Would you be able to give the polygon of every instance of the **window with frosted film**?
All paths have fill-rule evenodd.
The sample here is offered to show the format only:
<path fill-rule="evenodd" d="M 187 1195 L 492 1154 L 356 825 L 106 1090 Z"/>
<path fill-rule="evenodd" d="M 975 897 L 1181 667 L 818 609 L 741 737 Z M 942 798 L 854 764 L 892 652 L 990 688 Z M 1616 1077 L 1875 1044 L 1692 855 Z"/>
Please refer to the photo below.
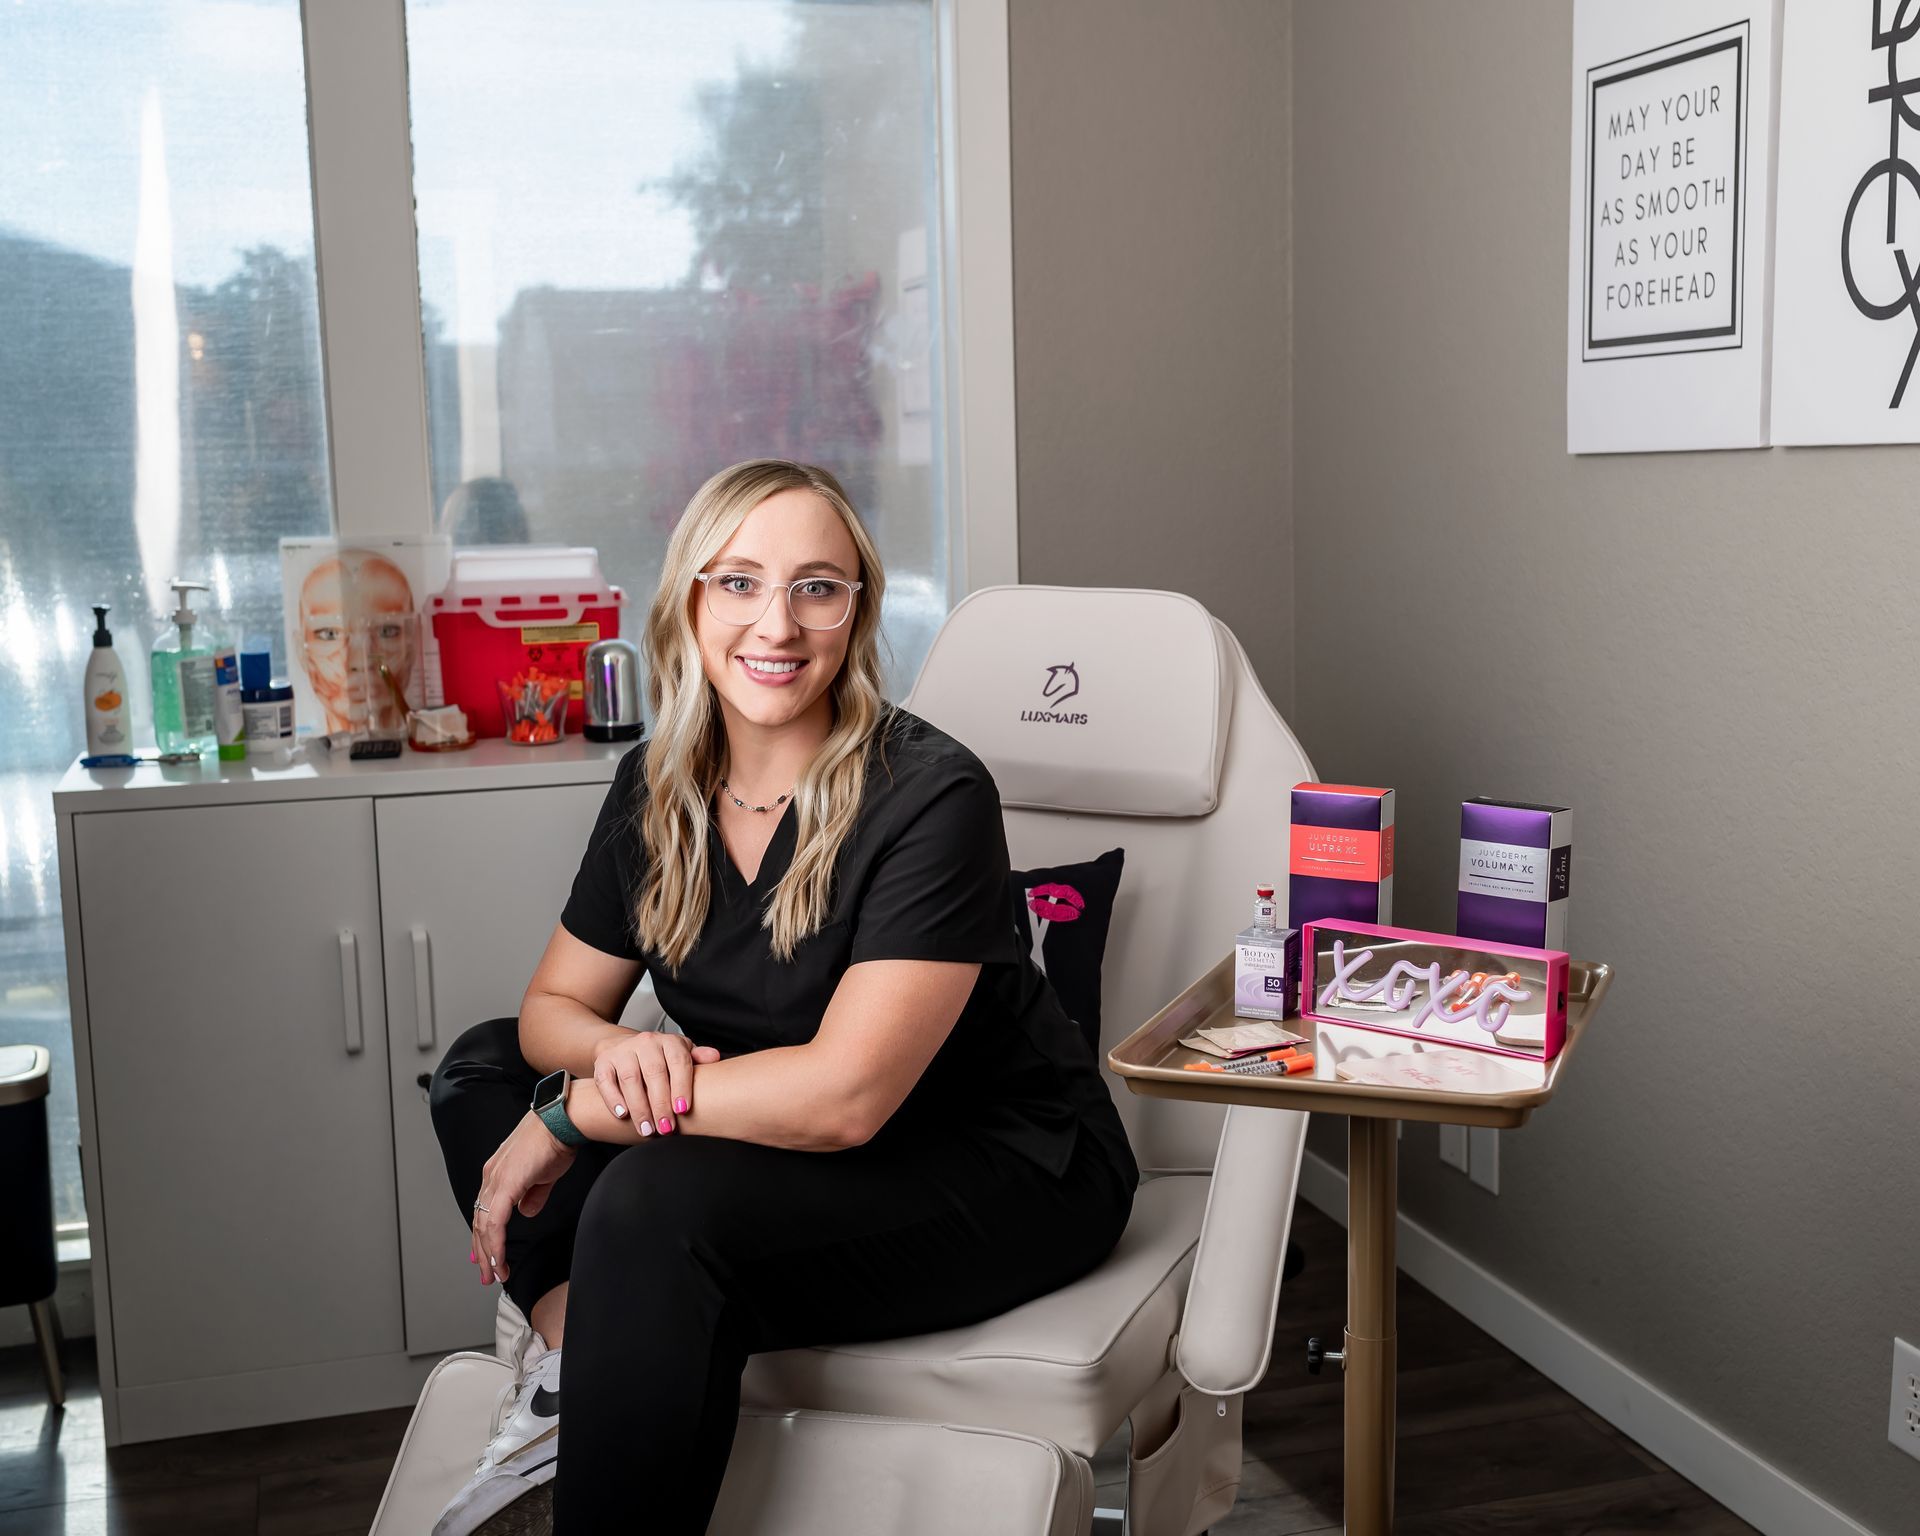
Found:
<path fill-rule="evenodd" d="M 530 541 L 596 545 L 608 577 L 628 590 L 635 629 L 657 582 L 666 539 L 691 494 L 712 472 L 750 456 L 796 457 L 834 470 L 873 531 L 887 565 L 886 623 L 896 696 L 905 692 L 948 605 L 941 429 L 934 24 L 931 0 L 568 0 L 531 7 L 508 0 L 407 0 L 408 59 L 432 464 L 438 524 L 460 544 Z"/>
<path fill-rule="evenodd" d="M 135 742 L 152 744 L 146 653 L 171 604 L 167 583 L 176 575 L 209 585 L 202 605 L 236 633 L 280 634 L 279 537 L 327 533 L 331 520 L 319 350 L 300 11 L 296 0 L 18 0 L 0 9 L 0 635 L 0 996 L 0 1043 L 44 1043 L 54 1051 L 51 1115 L 58 1220 L 81 1220 L 72 1059 L 49 790 L 85 745 L 81 682 L 93 628 L 90 604 L 108 604 L 116 650 L 128 669 Z"/>

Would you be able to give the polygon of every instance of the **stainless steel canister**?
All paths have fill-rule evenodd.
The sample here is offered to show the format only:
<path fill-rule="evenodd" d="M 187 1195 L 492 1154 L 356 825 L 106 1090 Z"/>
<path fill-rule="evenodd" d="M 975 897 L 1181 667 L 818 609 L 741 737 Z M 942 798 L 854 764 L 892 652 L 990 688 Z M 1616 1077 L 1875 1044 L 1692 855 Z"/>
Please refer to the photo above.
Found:
<path fill-rule="evenodd" d="M 643 732 L 640 699 L 640 656 L 637 646 L 630 640 L 611 638 L 596 642 L 586 651 L 583 666 L 584 673 L 585 735 L 590 741 L 611 742 L 638 740 Z"/>

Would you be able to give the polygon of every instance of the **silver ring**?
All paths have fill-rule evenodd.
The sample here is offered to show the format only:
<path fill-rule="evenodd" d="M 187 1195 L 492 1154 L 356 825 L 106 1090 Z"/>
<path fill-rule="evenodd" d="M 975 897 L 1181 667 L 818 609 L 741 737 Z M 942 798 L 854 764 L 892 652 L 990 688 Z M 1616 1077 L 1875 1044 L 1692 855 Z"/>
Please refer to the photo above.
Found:
<path fill-rule="evenodd" d="M 474 1202 L 474 1209 L 482 1213 L 490 1214 L 489 1208 L 486 1207 L 477 1200 Z"/>

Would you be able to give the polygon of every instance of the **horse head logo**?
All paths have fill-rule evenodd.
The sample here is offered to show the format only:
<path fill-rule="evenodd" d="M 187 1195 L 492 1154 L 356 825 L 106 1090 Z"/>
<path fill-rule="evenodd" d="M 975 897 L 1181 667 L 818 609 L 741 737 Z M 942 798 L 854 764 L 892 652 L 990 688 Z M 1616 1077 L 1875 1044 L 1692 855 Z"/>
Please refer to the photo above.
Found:
<path fill-rule="evenodd" d="M 1049 706 L 1056 708 L 1077 694 L 1080 686 L 1076 668 L 1073 664 L 1049 666 L 1047 678 L 1042 690 L 1043 698 Z"/>

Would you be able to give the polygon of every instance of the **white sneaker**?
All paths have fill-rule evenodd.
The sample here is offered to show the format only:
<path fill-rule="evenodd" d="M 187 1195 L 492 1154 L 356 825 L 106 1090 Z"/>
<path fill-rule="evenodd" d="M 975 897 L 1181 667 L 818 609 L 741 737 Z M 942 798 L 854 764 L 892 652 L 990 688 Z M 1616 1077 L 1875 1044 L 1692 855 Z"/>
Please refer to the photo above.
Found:
<path fill-rule="evenodd" d="M 471 1536 L 486 1520 L 554 1477 L 557 1458 L 561 1350 L 546 1348 L 539 1334 L 534 1334 L 520 1379 L 502 1388 L 493 1418 L 491 1441 L 477 1462 L 474 1474 L 449 1503 L 433 1528 L 432 1536 Z"/>

